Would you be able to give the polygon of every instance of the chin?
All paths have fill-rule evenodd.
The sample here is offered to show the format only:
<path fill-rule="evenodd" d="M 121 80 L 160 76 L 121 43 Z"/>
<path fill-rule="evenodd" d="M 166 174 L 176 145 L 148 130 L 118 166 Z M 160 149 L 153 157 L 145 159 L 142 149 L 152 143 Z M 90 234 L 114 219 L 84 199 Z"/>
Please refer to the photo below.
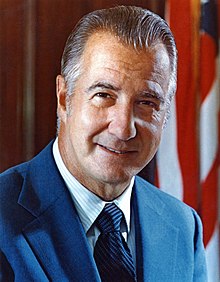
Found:
<path fill-rule="evenodd" d="M 101 182 L 114 185 L 126 183 L 127 184 L 135 174 L 128 173 L 117 171 L 112 172 L 108 171 L 109 172 L 105 173 L 102 172 L 100 176 L 99 174 L 99 179 L 102 180 Z"/>

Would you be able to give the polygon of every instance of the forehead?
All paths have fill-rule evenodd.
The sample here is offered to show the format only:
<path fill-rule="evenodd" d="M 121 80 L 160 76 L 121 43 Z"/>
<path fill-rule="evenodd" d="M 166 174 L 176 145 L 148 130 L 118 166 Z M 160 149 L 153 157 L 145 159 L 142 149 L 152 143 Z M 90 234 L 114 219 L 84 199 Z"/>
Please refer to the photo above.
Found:
<path fill-rule="evenodd" d="M 104 71 L 107 75 L 114 75 L 117 80 L 117 72 L 122 78 L 143 79 L 149 79 L 154 81 L 169 80 L 170 68 L 170 63 L 168 54 L 163 44 L 159 43 L 149 48 L 141 50 L 137 50 L 132 47 L 122 43 L 117 36 L 115 36 L 108 32 L 97 32 L 90 36 L 86 44 L 81 61 L 82 74 L 94 73 L 91 75 L 95 76 Z"/>
<path fill-rule="evenodd" d="M 85 45 L 84 51 L 82 57 L 82 59 L 86 57 L 88 59 L 89 56 L 97 54 L 101 54 L 103 51 L 106 55 L 109 51 L 112 57 L 114 55 L 118 55 L 121 57 L 126 57 L 126 54 L 130 56 L 132 52 L 133 54 L 132 58 L 137 60 L 143 57 L 153 57 L 154 54 L 155 63 L 158 59 L 161 63 L 169 62 L 169 57 L 165 47 L 163 43 L 158 43 L 148 48 L 139 49 L 135 49 L 132 45 L 128 45 L 124 43 L 120 40 L 118 36 L 106 31 L 100 31 L 92 34 L 88 39 Z"/>

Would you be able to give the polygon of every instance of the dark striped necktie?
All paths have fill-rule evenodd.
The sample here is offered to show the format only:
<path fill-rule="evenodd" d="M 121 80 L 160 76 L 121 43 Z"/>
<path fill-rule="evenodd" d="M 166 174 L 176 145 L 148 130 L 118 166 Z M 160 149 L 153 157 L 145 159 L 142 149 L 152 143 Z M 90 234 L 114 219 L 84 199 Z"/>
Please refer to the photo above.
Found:
<path fill-rule="evenodd" d="M 99 236 L 95 246 L 94 252 L 94 256 L 99 272 L 102 282 L 120 282 L 132 282 L 137 281 L 135 271 L 133 260 L 130 251 L 126 242 L 120 231 L 120 226 L 123 215 L 121 210 L 114 204 L 106 204 L 106 205 L 96 220 L 96 225 L 99 229 L 101 233 Z"/>

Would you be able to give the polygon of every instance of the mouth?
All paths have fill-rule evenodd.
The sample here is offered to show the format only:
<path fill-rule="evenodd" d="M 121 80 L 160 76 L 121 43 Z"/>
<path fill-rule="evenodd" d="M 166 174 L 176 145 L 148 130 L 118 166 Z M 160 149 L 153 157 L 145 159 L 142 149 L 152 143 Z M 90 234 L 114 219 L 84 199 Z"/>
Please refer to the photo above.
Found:
<path fill-rule="evenodd" d="M 115 154 L 122 155 L 130 153 L 132 153 L 135 151 L 121 150 L 114 149 L 110 147 L 109 147 L 99 144 L 98 145 L 105 150 Z"/>

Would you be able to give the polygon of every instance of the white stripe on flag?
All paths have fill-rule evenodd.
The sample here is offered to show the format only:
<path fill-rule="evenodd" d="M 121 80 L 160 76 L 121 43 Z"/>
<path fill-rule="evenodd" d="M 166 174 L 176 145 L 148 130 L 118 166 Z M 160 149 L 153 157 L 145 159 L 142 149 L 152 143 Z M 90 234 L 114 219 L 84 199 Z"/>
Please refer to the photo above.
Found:
<path fill-rule="evenodd" d="M 216 227 L 212 237 L 206 247 L 207 268 L 208 270 L 208 282 L 218 282 L 220 277 L 219 268 L 219 252 L 220 254 L 219 245 L 219 233 L 218 224 L 216 224 Z"/>
<path fill-rule="evenodd" d="M 210 92 L 207 96 L 205 100 L 202 104 L 200 114 L 200 146 L 201 168 L 201 180 L 204 181 L 209 173 L 217 155 L 218 145 L 218 108 L 219 102 L 217 92 L 218 94 L 218 85 L 217 80 L 214 83 L 212 88 Z"/>
<path fill-rule="evenodd" d="M 183 187 L 181 171 L 178 158 L 177 143 L 177 136 L 176 113 L 176 103 L 174 97 L 171 107 L 171 114 L 166 126 L 164 130 L 160 146 L 157 155 L 157 160 L 158 174 L 160 189 L 172 195 L 181 200 L 183 200 Z"/>

